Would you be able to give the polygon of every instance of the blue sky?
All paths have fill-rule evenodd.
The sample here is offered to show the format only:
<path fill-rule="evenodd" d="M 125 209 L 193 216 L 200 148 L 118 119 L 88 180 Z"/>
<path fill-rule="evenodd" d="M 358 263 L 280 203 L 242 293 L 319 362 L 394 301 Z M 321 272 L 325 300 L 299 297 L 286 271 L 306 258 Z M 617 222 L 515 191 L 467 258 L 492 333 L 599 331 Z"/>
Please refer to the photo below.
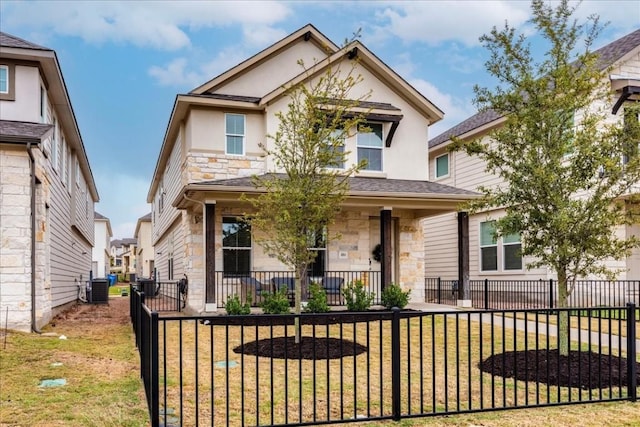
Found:
<path fill-rule="evenodd" d="M 175 96 L 193 89 L 310 22 L 338 45 L 360 28 L 362 42 L 379 57 L 445 112 L 445 119 L 431 128 L 430 137 L 435 136 L 472 114 L 473 84 L 491 85 L 483 65 L 488 53 L 478 44 L 478 37 L 506 21 L 528 33 L 529 1 L 345 1 L 341 2 L 209 1 L 26 1 L 1 0 L 0 5 L 0 30 L 56 50 L 88 155 L 101 199 L 95 210 L 110 218 L 115 238 L 133 237 L 137 219 L 150 211 L 146 196 Z M 577 16 L 581 19 L 595 13 L 610 24 L 596 45 L 601 46 L 640 27 L 640 2 L 636 0 L 583 1 Z"/>

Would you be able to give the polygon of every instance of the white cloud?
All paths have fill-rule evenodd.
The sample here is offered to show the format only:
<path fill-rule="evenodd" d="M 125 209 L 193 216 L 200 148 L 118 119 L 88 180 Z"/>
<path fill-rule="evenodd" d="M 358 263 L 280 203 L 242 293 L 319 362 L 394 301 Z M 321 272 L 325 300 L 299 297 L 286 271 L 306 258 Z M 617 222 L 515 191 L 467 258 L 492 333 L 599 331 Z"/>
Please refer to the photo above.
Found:
<path fill-rule="evenodd" d="M 77 36 L 90 43 L 119 42 L 165 50 L 174 50 L 190 46 L 190 39 L 184 29 L 196 30 L 200 28 L 219 26 L 241 25 L 259 29 L 258 34 L 268 34 L 270 25 L 285 19 L 291 12 L 286 4 L 272 1 L 253 2 L 249 5 L 244 2 L 222 2 L 188 1 L 175 2 L 163 1 L 93 1 L 89 2 L 71 1 L 32 1 L 30 2 L 10 2 L 2 7 L 2 18 L 4 30 L 8 31 L 14 28 L 26 29 L 44 33 L 48 32 L 68 36 Z"/>
<path fill-rule="evenodd" d="M 141 177 L 116 172 L 112 173 L 99 172 L 95 176 L 96 184 L 101 198 L 100 202 L 95 205 L 95 209 L 110 220 L 115 239 L 132 238 L 134 233 L 137 220 L 151 211 L 150 205 L 146 203 L 146 197 L 149 187 L 149 180 Z"/>
<path fill-rule="evenodd" d="M 494 26 L 501 27 L 506 19 L 513 26 L 517 26 L 525 22 L 529 16 L 529 2 L 514 2 L 502 0 L 491 1 L 440 1 L 418 2 L 399 2 L 390 4 L 384 11 L 378 13 L 378 18 L 388 23 L 376 28 L 377 37 L 387 34 L 396 36 L 406 42 L 424 42 L 430 45 L 438 45 L 446 41 L 458 41 L 467 46 L 479 45 L 478 38 Z"/>
<path fill-rule="evenodd" d="M 474 114 L 476 110 L 470 99 L 461 99 L 440 91 L 437 87 L 425 80 L 421 79 L 410 79 L 409 83 L 420 92 L 445 113 L 445 118 L 441 121 L 430 127 L 429 134 L 430 139 L 443 132 Z"/>
<path fill-rule="evenodd" d="M 245 60 L 248 56 L 242 49 L 230 47 L 220 51 L 214 58 L 197 65 L 191 65 L 191 62 L 197 62 L 197 59 L 189 59 L 182 57 L 177 58 L 162 66 L 155 65 L 149 68 L 148 73 L 151 77 L 155 78 L 158 84 L 162 86 L 180 87 L 192 89 L 201 85 Z"/>
<path fill-rule="evenodd" d="M 270 45 L 288 35 L 284 30 L 272 28 L 265 25 L 246 25 L 243 27 L 244 43 L 254 47 L 263 48 Z"/>

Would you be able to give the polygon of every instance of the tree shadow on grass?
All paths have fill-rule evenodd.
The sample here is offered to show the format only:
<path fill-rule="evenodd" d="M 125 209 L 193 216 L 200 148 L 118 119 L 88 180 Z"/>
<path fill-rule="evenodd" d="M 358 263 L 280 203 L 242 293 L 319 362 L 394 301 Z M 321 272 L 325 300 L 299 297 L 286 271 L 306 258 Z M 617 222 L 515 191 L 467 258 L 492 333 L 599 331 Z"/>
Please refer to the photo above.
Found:
<path fill-rule="evenodd" d="M 552 350 L 536 350 L 507 352 L 491 356 L 480 363 L 479 368 L 483 371 L 500 377 L 541 383 L 556 386 L 578 388 L 585 390 L 627 386 L 627 358 L 610 355 L 602 355 L 592 352 L 584 352 L 572 351 L 566 356 L 560 355 L 558 349 Z M 638 382 L 640 383 L 640 363 L 637 363 Z"/>

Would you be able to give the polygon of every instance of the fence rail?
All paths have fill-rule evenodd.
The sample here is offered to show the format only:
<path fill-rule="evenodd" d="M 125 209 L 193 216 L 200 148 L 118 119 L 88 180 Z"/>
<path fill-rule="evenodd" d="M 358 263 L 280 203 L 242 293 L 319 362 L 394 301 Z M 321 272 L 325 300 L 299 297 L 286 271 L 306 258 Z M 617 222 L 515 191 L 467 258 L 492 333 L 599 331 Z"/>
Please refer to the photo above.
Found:
<path fill-rule="evenodd" d="M 474 308 L 481 309 L 524 309 L 553 308 L 558 306 L 558 282 L 552 279 L 546 280 L 484 280 L 469 280 L 469 294 Z M 640 305 L 640 280 L 578 280 L 569 298 L 568 306 L 575 307 L 620 306 L 630 302 Z M 455 305 L 459 295 L 458 280 L 438 278 L 425 278 L 425 302 Z"/>
<path fill-rule="evenodd" d="M 606 308 L 611 315 L 595 321 L 595 309 L 513 310 L 426 312 L 385 311 L 358 313 L 192 317 L 158 315 L 146 308 L 144 295 L 134 291 L 132 315 L 152 425 L 291 426 L 443 415 L 492 410 L 636 399 L 638 391 L 636 333 L 637 323 L 635 306 Z M 546 370 L 541 368 L 540 361 L 557 358 L 558 340 L 553 330 L 559 313 L 569 313 L 572 327 L 580 333 L 573 337 L 570 356 L 584 362 L 577 365 L 548 364 Z M 296 345 L 293 322 L 296 317 L 301 326 L 301 341 Z M 517 321 L 524 322 L 523 327 L 513 327 Z"/>
<path fill-rule="evenodd" d="M 223 308 L 228 298 L 237 294 L 243 304 L 249 300 L 252 306 L 259 306 L 265 293 L 277 291 L 282 286 L 288 287 L 292 292 L 295 273 L 290 271 L 252 271 L 244 275 L 229 275 L 218 270 L 215 275 L 218 308 Z M 377 271 L 326 271 L 324 275 L 319 277 L 310 277 L 309 282 L 315 282 L 325 289 L 327 296 L 327 301 L 330 306 L 337 306 L 344 305 L 343 297 L 341 292 L 344 286 L 357 280 L 362 281 L 369 292 L 375 295 L 373 304 L 379 304 L 381 295 L 381 273 Z"/>

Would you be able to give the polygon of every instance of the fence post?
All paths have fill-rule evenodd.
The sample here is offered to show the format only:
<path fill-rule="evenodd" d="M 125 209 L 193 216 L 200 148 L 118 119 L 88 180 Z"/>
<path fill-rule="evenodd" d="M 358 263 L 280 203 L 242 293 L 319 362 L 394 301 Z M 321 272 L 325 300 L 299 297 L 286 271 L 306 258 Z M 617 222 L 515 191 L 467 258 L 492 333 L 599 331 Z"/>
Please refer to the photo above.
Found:
<path fill-rule="evenodd" d="M 401 387 L 400 376 L 401 372 L 400 357 L 400 309 L 397 307 L 392 307 L 392 323 L 391 331 L 392 347 L 391 351 L 392 361 L 392 405 L 393 419 L 398 422 L 401 418 L 401 398 L 400 393 Z"/>
<path fill-rule="evenodd" d="M 549 279 L 549 308 L 553 308 L 554 304 L 554 300 L 553 283 L 553 279 Z"/>
<path fill-rule="evenodd" d="M 489 301 L 488 292 L 489 294 L 488 287 L 488 280 L 486 277 L 484 280 L 484 307 L 485 309 L 489 309 Z"/>
<path fill-rule="evenodd" d="M 159 322 L 159 317 L 157 312 L 153 311 L 151 315 L 150 335 L 149 339 L 150 345 L 149 363 L 150 383 L 150 395 L 149 397 L 150 415 L 151 427 L 159 427 L 159 348 L 158 344 L 159 340 L 158 334 L 159 330 L 158 326 Z"/>
<path fill-rule="evenodd" d="M 637 352 L 636 343 L 636 321 L 635 317 L 636 311 L 636 307 L 634 303 L 627 303 L 627 375 L 628 399 L 634 403 L 637 399 L 637 387 L 636 356 Z"/>
<path fill-rule="evenodd" d="M 437 300 L 438 304 L 441 304 L 441 277 L 438 277 L 437 280 Z"/>

